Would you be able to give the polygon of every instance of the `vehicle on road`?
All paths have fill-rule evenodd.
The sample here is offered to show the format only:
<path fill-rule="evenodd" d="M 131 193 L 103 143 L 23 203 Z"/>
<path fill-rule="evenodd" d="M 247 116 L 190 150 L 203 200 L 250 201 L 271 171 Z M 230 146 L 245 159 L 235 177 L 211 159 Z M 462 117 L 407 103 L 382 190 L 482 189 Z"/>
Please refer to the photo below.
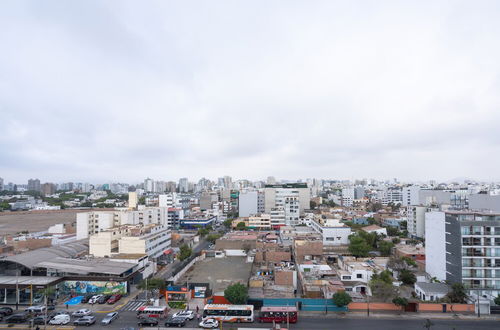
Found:
<path fill-rule="evenodd" d="M 144 317 L 138 321 L 138 325 L 142 327 L 143 326 L 156 326 L 160 323 L 159 322 L 157 318 L 149 317 Z"/>
<path fill-rule="evenodd" d="M 113 304 L 119 301 L 121 298 L 122 297 L 121 294 L 114 294 L 116 295 L 112 295 L 107 301 L 108 304 Z"/>
<path fill-rule="evenodd" d="M 36 325 L 43 325 L 48 324 L 50 320 L 53 317 L 46 315 L 48 316 L 42 315 L 41 315 L 32 319 L 33 324 Z"/>
<path fill-rule="evenodd" d="M 213 318 L 220 322 L 254 322 L 254 305 L 236 305 L 214 304 L 208 304 L 204 306 L 203 316 L 203 320 L 209 318 Z"/>
<path fill-rule="evenodd" d="M 165 325 L 167 327 L 184 327 L 186 324 L 186 318 L 182 317 L 170 317 L 166 320 Z"/>
<path fill-rule="evenodd" d="M 65 325 L 69 323 L 70 321 L 71 320 L 69 315 L 65 314 L 60 314 L 58 315 L 57 315 L 49 321 L 49 324 L 54 325 Z"/>
<path fill-rule="evenodd" d="M 108 313 L 103 319 L 101 322 L 101 324 L 107 325 L 111 323 L 113 321 L 117 319 L 119 315 L 118 312 L 111 312 L 113 313 Z"/>
<path fill-rule="evenodd" d="M 296 307 L 285 307 L 275 306 L 269 307 L 271 306 L 265 307 L 265 306 L 261 308 L 260 314 L 258 319 L 261 323 L 265 322 L 266 323 L 296 323 L 298 320 L 298 312 Z"/>
<path fill-rule="evenodd" d="M 77 317 L 81 317 L 90 315 L 92 312 L 91 310 L 87 309 L 79 309 L 71 314 L 72 316 Z"/>
<path fill-rule="evenodd" d="M 90 299 L 95 295 L 92 294 L 87 294 L 82 298 L 81 303 L 88 303 Z"/>
<path fill-rule="evenodd" d="M 19 314 L 15 314 L 11 315 L 4 320 L 6 324 L 7 323 L 23 323 L 27 322 L 28 318 L 28 314 L 26 313 L 17 313 Z"/>
<path fill-rule="evenodd" d="M 111 295 L 103 295 L 103 296 L 99 298 L 97 302 L 100 304 L 104 304 L 110 299 Z"/>
<path fill-rule="evenodd" d="M 42 305 L 38 305 L 36 306 L 32 306 L 28 307 L 25 311 L 29 313 L 34 314 L 36 315 L 45 313 L 46 307 Z"/>
<path fill-rule="evenodd" d="M 0 315 L 7 316 L 12 314 L 13 313 L 13 309 L 9 307 L 0 307 Z"/>
<path fill-rule="evenodd" d="M 193 320 L 195 316 L 195 314 L 194 312 L 189 310 L 184 310 L 186 311 L 181 311 L 176 313 L 171 316 L 174 317 L 181 317 L 189 320 Z"/>
<path fill-rule="evenodd" d="M 95 324 L 96 320 L 95 316 L 84 316 L 78 319 L 73 322 L 74 325 L 82 325 L 89 326 L 93 324 Z"/>
<path fill-rule="evenodd" d="M 98 300 L 104 295 L 95 295 L 91 297 L 88 302 L 90 304 L 94 304 L 98 302 Z"/>
<path fill-rule="evenodd" d="M 160 318 L 164 318 L 167 316 L 168 308 L 165 306 L 151 307 L 153 306 L 143 306 L 138 309 L 137 313 L 137 317 L 140 318 L 147 317 Z"/>
<path fill-rule="evenodd" d="M 219 322 L 215 319 L 211 318 L 207 318 L 209 319 L 202 320 L 199 324 L 200 327 L 202 328 L 209 329 L 218 328 L 219 326 Z"/>

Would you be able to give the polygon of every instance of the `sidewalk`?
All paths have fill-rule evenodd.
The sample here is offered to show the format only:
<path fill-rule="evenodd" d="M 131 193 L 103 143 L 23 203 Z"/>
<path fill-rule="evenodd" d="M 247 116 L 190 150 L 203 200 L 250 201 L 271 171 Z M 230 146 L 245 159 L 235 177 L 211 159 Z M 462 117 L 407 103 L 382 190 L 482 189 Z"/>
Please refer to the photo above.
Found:
<path fill-rule="evenodd" d="M 438 319 L 459 320 L 480 321 L 484 320 L 491 321 L 500 321 L 500 315 L 482 315 L 479 317 L 475 314 L 464 314 L 442 313 L 421 313 L 403 312 L 399 313 L 385 312 L 374 312 L 370 311 L 370 315 L 368 316 L 366 311 L 335 312 L 330 312 L 326 314 L 323 312 L 299 311 L 301 317 L 330 318 L 334 319 L 337 318 L 365 318 L 388 319 Z"/>

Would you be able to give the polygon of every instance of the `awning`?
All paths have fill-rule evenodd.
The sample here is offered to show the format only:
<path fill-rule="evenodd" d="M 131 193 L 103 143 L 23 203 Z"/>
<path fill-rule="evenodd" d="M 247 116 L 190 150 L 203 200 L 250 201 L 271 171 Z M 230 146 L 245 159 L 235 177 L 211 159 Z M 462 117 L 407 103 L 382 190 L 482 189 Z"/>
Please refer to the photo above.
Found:
<path fill-rule="evenodd" d="M 173 249 L 169 248 L 171 249 L 168 249 L 164 251 L 164 255 L 168 255 L 173 253 Z"/>

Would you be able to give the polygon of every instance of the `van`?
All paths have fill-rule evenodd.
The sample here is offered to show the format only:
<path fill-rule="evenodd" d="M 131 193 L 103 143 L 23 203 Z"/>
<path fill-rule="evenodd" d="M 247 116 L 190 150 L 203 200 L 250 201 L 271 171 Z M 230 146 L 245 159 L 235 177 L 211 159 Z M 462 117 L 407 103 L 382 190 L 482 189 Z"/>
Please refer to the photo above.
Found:
<path fill-rule="evenodd" d="M 46 307 L 42 305 L 37 305 L 39 306 L 34 306 L 28 307 L 25 311 L 29 313 L 36 314 L 41 314 L 45 313 Z"/>
<path fill-rule="evenodd" d="M 54 318 L 49 321 L 49 324 L 54 325 L 65 325 L 69 323 L 70 321 L 70 316 L 66 314 L 59 314 L 61 315 L 56 315 Z"/>

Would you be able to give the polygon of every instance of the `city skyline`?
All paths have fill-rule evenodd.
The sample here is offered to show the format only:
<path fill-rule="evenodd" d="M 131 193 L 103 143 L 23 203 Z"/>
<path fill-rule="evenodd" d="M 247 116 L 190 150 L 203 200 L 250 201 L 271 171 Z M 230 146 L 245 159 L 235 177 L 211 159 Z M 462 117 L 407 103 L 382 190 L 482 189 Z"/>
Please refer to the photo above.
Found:
<path fill-rule="evenodd" d="M 287 2 L 236 3 L 228 1 L 214 3 L 97 1 L 48 2 L 14 1 L 0 4 L 0 40 L 4 50 L 0 55 L 0 110 L 2 114 L 0 141 L 0 175 L 13 182 L 27 179 L 35 173 L 47 181 L 64 181 L 74 177 L 82 181 L 139 181 L 145 174 L 155 177 L 215 177 L 222 172 L 234 177 L 263 178 L 272 173 L 281 177 L 399 178 L 405 180 L 472 178 L 483 181 L 500 179 L 497 169 L 500 163 L 499 104 L 500 45 L 499 3 L 494 1 L 466 2 L 421 1 L 417 3 L 367 2 Z"/>

